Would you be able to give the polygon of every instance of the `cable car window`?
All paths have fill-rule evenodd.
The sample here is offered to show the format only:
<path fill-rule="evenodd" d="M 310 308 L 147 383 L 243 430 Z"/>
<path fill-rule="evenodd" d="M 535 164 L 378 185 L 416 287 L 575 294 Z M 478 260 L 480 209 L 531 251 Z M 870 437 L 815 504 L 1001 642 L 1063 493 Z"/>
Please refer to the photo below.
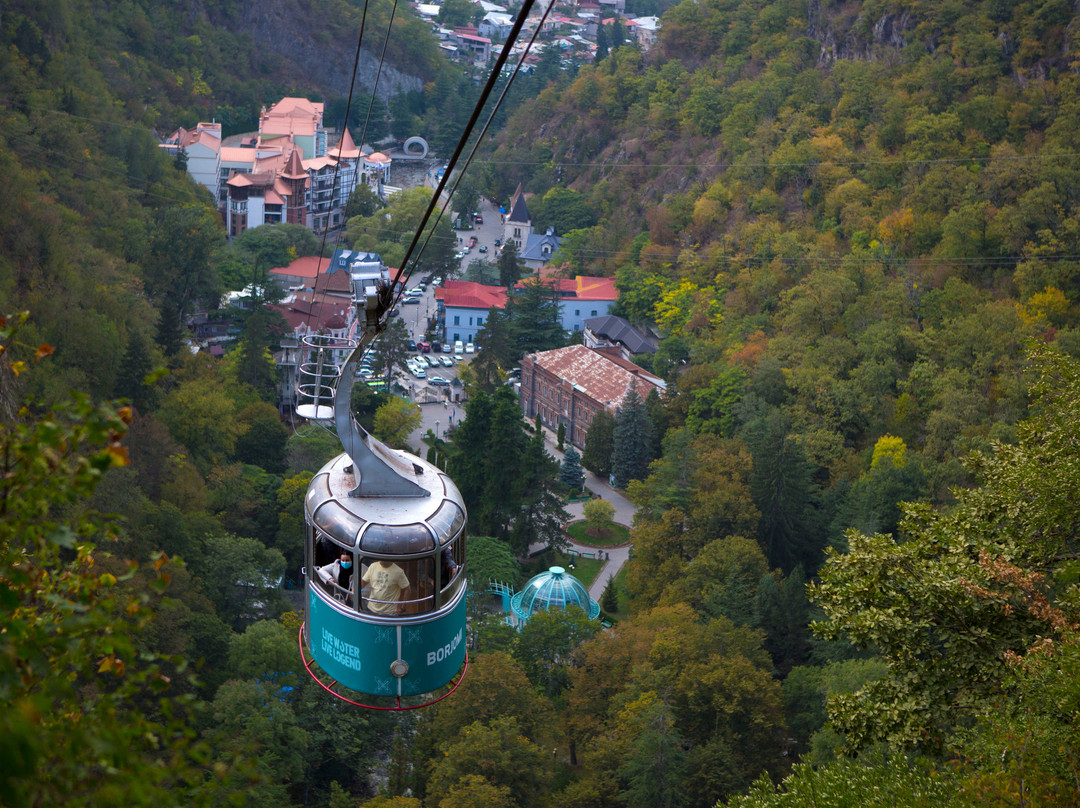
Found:
<path fill-rule="evenodd" d="M 361 584 L 361 601 L 362 609 L 371 613 L 390 616 L 417 614 L 432 611 L 434 604 L 434 568 L 432 559 L 395 560 L 364 558 L 362 563 Z"/>
<path fill-rule="evenodd" d="M 330 478 L 328 474 L 320 474 L 313 478 L 309 483 L 305 498 L 305 509 L 307 513 L 310 513 L 316 508 L 318 504 L 327 500 L 331 499 L 332 495 L 329 482 Z"/>
<path fill-rule="evenodd" d="M 370 524 L 361 539 L 361 551 L 383 554 L 406 555 L 435 550 L 435 543 L 431 533 L 424 525 L 418 523 L 410 525 L 396 526 Z"/>
<path fill-rule="evenodd" d="M 444 501 L 442 505 L 434 515 L 428 519 L 429 524 L 435 531 L 440 544 L 446 544 L 459 533 L 465 522 L 464 514 L 457 505 L 449 501 Z"/>
<path fill-rule="evenodd" d="M 327 500 L 312 514 L 312 519 L 319 528 L 337 541 L 351 548 L 355 547 L 357 530 L 365 523 L 363 519 L 351 513 L 334 500 Z"/>
<path fill-rule="evenodd" d="M 318 531 L 314 549 L 315 569 L 315 577 L 321 584 L 325 592 L 340 602 L 352 605 L 353 601 L 355 566 L 355 558 L 351 549 L 345 547 Z"/>
<path fill-rule="evenodd" d="M 456 540 L 452 543 L 444 546 L 439 556 L 440 564 L 440 597 L 441 603 L 447 602 L 457 590 L 463 579 L 464 541 Z"/>

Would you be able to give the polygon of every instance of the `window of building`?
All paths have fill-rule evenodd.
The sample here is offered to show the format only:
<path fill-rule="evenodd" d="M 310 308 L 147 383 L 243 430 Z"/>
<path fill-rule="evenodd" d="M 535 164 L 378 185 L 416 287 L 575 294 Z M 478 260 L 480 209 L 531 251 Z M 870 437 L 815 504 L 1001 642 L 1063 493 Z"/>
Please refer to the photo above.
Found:
<path fill-rule="evenodd" d="M 591 315 L 595 317 L 597 314 L 597 310 L 592 310 Z"/>
<path fill-rule="evenodd" d="M 455 314 L 453 324 L 456 325 L 460 325 L 460 316 L 456 315 Z"/>
<path fill-rule="evenodd" d="M 476 324 L 481 327 L 484 323 L 483 317 L 477 317 L 477 320 Z"/>
<path fill-rule="evenodd" d="M 575 309 L 574 313 L 576 317 L 577 316 L 580 316 L 580 311 L 579 309 Z"/>
<path fill-rule="evenodd" d="M 472 326 L 473 324 L 473 317 L 470 317 L 469 320 L 469 325 Z"/>

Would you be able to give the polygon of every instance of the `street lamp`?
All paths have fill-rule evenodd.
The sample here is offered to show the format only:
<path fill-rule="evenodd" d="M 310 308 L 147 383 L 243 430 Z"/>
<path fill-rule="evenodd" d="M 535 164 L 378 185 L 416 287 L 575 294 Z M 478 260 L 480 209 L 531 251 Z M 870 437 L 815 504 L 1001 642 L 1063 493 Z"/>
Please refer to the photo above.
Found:
<path fill-rule="evenodd" d="M 436 440 L 438 439 L 439 435 L 439 429 L 440 421 L 436 419 L 435 424 L 435 436 Z"/>

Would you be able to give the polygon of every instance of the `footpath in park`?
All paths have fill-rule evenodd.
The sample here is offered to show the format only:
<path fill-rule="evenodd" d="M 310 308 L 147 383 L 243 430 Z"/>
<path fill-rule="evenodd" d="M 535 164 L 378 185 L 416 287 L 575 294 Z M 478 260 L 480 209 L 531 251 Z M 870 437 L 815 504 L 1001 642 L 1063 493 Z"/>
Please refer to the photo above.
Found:
<path fill-rule="evenodd" d="M 598 603 L 609 578 L 616 576 L 629 558 L 632 544 L 600 547 L 580 544 L 570 539 L 570 548 L 586 557 L 598 558 L 598 553 L 603 553 L 604 563 L 589 589 L 589 596 Z M 611 503 L 615 509 L 613 521 L 627 527 L 632 527 L 636 507 L 625 497 L 623 493 L 587 469 L 583 469 L 585 476 L 585 487 L 599 497 Z M 543 428 L 545 443 L 548 453 L 558 461 L 562 461 L 563 453 L 557 449 L 556 437 L 549 429 Z M 572 521 L 583 518 L 583 501 L 568 504 L 567 509 Z M 543 544 L 530 547 L 530 552 L 544 550 Z"/>

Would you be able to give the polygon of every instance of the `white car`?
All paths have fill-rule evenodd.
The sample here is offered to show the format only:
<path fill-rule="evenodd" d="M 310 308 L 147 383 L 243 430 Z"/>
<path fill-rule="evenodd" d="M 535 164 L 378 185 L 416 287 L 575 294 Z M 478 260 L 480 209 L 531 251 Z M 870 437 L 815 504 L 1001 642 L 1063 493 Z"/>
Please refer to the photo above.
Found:
<path fill-rule="evenodd" d="M 413 288 L 405 292 L 405 297 L 419 297 L 423 295 L 423 291 L 417 288 Z"/>
<path fill-rule="evenodd" d="M 428 383 L 433 386 L 449 386 L 450 383 L 445 378 L 438 376 L 433 376 L 428 379 Z"/>
<path fill-rule="evenodd" d="M 470 354 L 475 353 L 475 348 L 473 342 L 468 342 L 465 347 L 465 353 Z"/>
<path fill-rule="evenodd" d="M 461 340 L 456 340 L 454 344 L 454 348 L 453 352 L 459 355 L 463 352 L 464 348 L 463 344 Z"/>
<path fill-rule="evenodd" d="M 450 357 L 444 355 L 439 357 L 442 366 L 447 367 L 453 367 L 454 363 Z"/>

